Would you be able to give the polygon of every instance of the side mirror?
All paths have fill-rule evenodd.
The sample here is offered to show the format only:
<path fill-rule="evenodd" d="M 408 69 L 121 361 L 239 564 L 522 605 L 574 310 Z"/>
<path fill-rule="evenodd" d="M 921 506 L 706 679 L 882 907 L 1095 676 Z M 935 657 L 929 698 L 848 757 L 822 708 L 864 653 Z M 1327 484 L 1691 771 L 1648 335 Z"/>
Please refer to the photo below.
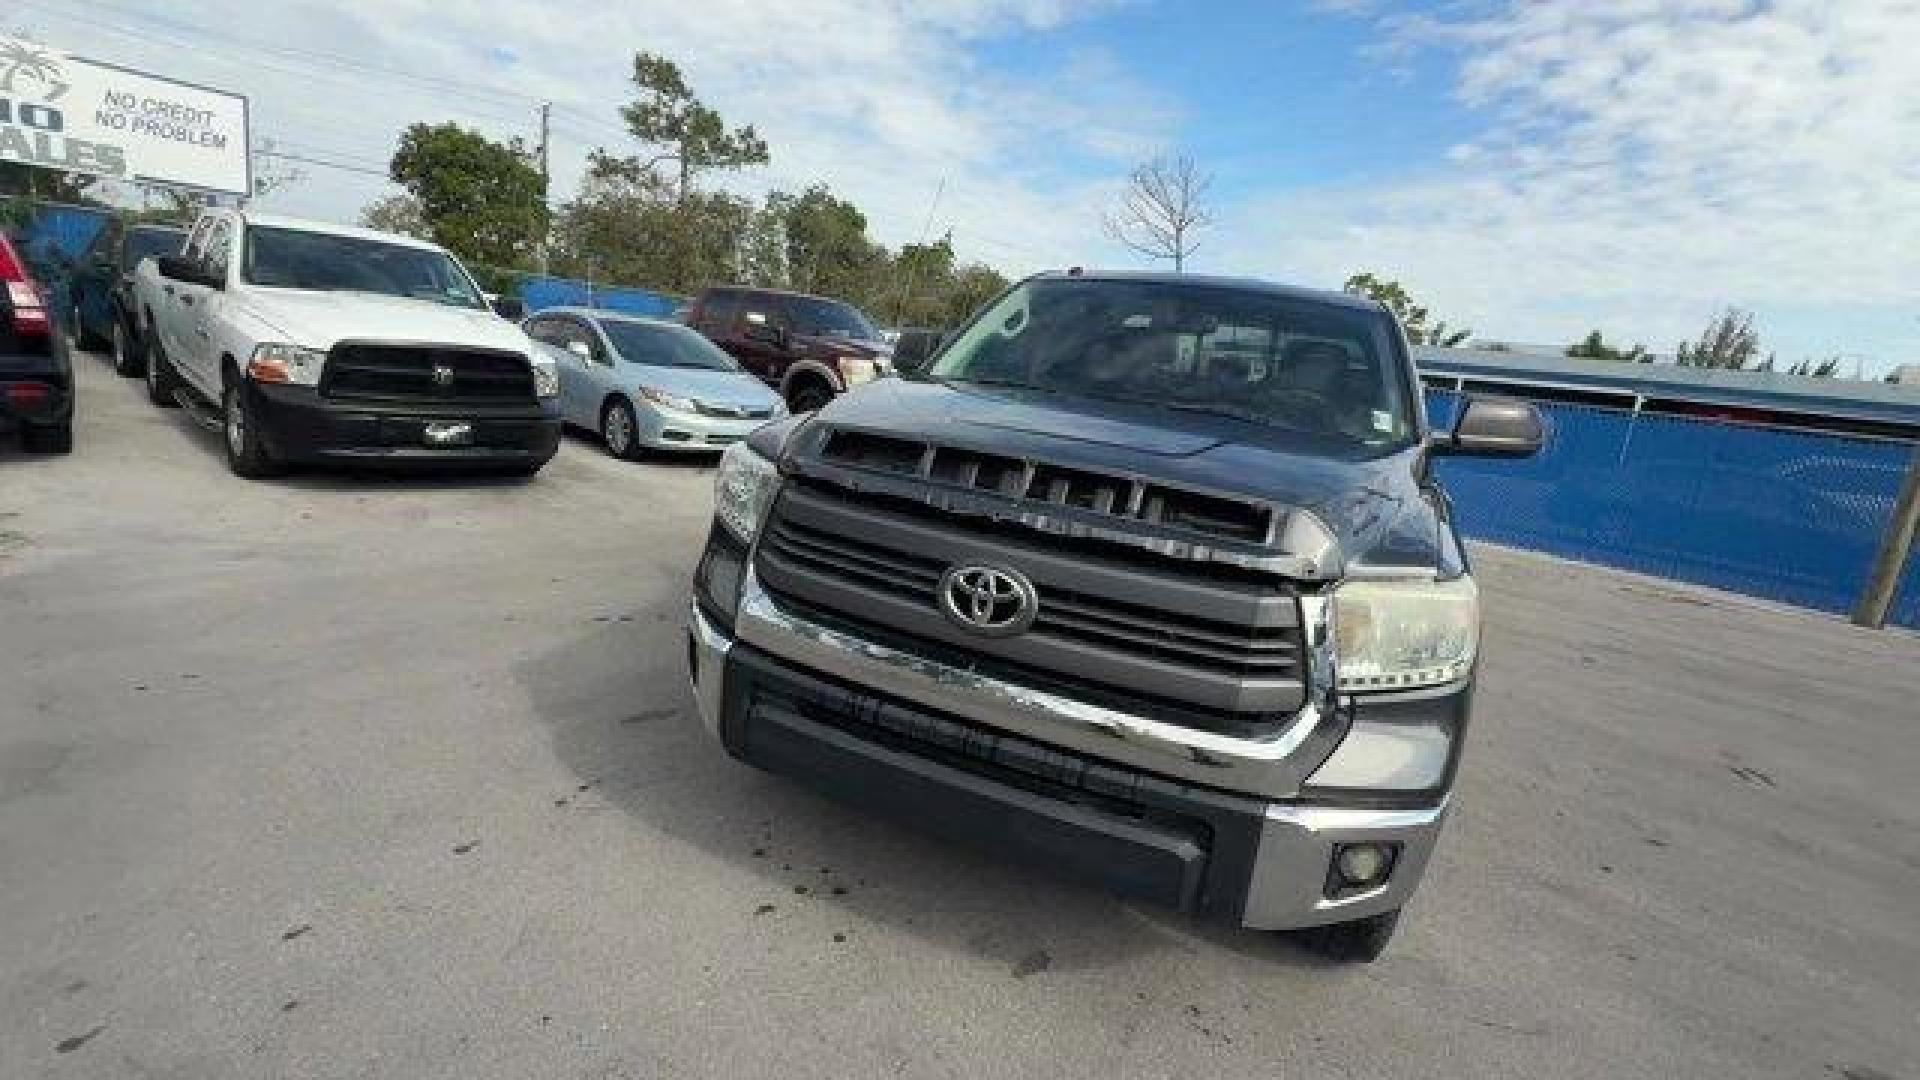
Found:
<path fill-rule="evenodd" d="M 489 298 L 489 303 L 494 312 L 502 318 L 516 322 L 522 320 L 526 314 L 525 304 L 520 297 L 508 295 L 500 295 Z"/>
<path fill-rule="evenodd" d="M 157 269 L 161 276 L 172 280 L 214 288 L 222 288 L 224 283 L 213 275 L 207 274 L 199 263 L 180 255 L 165 255 L 157 258 Z"/>
<path fill-rule="evenodd" d="M 909 330 L 901 332 L 893 347 L 892 362 L 895 371 L 905 376 L 916 376 L 925 370 L 943 342 L 941 335 L 932 330 Z"/>
<path fill-rule="evenodd" d="M 567 341 L 565 348 L 567 352 L 581 359 L 590 361 L 592 357 L 592 349 L 588 342 L 576 339 Z"/>
<path fill-rule="evenodd" d="M 1429 446 L 1435 455 L 1522 458 L 1533 456 L 1542 448 L 1545 436 L 1544 423 L 1537 409 L 1529 403 L 1507 398 L 1489 397 L 1468 397 L 1463 401 L 1451 432 L 1434 437 Z"/>

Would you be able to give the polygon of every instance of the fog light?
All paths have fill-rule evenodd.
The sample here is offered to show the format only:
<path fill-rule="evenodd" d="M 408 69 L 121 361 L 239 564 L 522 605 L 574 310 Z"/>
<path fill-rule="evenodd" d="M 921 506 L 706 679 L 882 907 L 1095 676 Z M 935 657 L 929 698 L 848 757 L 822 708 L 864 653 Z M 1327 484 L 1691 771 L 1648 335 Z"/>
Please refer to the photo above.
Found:
<path fill-rule="evenodd" d="M 1338 875 L 1344 883 L 1350 886 L 1371 886 L 1385 879 L 1393 860 L 1393 853 L 1391 847 L 1375 844 L 1343 845 L 1335 850 L 1335 864 Z"/>

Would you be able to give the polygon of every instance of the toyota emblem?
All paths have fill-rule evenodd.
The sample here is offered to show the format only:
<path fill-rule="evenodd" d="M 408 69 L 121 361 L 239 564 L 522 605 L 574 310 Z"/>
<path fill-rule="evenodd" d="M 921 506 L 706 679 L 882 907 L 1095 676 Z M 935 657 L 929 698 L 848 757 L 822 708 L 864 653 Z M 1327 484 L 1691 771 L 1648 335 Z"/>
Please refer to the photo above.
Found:
<path fill-rule="evenodd" d="M 1039 601 L 1032 583 L 1019 571 L 980 565 L 968 565 L 949 568 L 938 585 L 939 605 L 948 618 L 967 630 L 986 636 L 1007 636 L 1023 632 L 1031 626 L 1038 613 Z"/>
<path fill-rule="evenodd" d="M 454 385 L 455 377 L 455 371 L 450 365 L 438 363 L 432 367 L 431 375 L 433 383 L 439 389 L 449 389 Z"/>

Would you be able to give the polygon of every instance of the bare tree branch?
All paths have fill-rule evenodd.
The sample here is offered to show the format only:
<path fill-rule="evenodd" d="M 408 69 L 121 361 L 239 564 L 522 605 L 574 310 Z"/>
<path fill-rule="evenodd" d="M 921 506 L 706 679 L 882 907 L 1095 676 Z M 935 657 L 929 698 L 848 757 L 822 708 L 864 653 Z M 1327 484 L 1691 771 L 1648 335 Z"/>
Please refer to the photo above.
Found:
<path fill-rule="evenodd" d="M 1173 261 L 1175 272 L 1183 272 L 1187 259 L 1198 247 L 1194 234 L 1212 223 L 1212 216 L 1202 203 L 1212 183 L 1211 175 L 1201 173 L 1192 159 L 1183 155 L 1172 158 L 1157 157 L 1134 168 L 1116 210 L 1102 215 L 1103 227 L 1111 238 L 1131 250 L 1151 258 Z"/>

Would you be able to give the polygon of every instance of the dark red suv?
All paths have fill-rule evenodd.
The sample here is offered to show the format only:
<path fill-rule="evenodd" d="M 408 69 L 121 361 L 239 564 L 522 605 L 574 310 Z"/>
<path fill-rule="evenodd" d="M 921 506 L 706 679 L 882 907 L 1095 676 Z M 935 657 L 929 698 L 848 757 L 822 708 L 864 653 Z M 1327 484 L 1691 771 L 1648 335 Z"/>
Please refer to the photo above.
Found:
<path fill-rule="evenodd" d="M 830 298 L 778 290 L 742 287 L 715 287 L 702 292 L 687 313 L 686 322 L 740 361 L 744 367 L 780 392 L 792 412 L 816 410 L 844 390 L 891 371 L 891 351 L 869 319 L 853 305 Z"/>
<path fill-rule="evenodd" d="M 73 380 L 65 348 L 55 348 L 45 290 L 33 279 L 28 266 L 5 235 L 0 235 L 0 431 L 19 428 L 25 448 L 31 452 L 66 453 L 72 449 Z"/>

